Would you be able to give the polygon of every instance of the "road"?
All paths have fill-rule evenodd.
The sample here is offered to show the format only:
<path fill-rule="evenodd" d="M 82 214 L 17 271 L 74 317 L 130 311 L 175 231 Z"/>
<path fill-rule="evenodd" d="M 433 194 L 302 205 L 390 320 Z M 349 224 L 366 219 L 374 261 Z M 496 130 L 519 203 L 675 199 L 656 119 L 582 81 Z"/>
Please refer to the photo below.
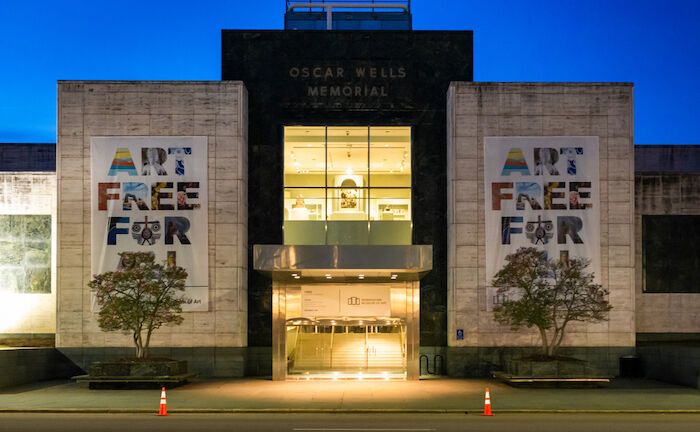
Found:
<path fill-rule="evenodd" d="M 651 432 L 672 431 L 676 432 L 700 430 L 700 414 L 505 414 L 488 417 L 471 414 L 467 415 L 451 414 L 208 414 L 174 414 L 168 417 L 140 414 L 70 414 L 8 413 L 0 415 L 0 428 L 3 432 L 18 431 L 39 431 L 94 432 L 126 431 L 131 432 L 176 431 L 279 432 L 456 432 L 473 431 L 478 432 L 501 431 L 507 432 L 528 431 L 538 432 L 557 431 L 605 432 L 620 431 Z"/>

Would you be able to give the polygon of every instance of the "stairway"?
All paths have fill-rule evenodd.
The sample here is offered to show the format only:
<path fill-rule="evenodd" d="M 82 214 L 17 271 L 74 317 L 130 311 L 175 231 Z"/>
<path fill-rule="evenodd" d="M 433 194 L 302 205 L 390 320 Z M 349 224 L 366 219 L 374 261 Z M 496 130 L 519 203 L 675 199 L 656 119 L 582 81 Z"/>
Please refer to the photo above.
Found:
<path fill-rule="evenodd" d="M 319 371 L 323 370 L 352 371 L 378 371 L 402 372 L 406 369 L 405 357 L 402 351 L 401 333 L 371 333 L 367 335 L 360 333 L 337 333 L 332 336 L 332 350 L 331 346 L 331 335 L 327 333 L 318 334 L 308 333 L 301 333 L 295 350 L 294 371 Z"/>

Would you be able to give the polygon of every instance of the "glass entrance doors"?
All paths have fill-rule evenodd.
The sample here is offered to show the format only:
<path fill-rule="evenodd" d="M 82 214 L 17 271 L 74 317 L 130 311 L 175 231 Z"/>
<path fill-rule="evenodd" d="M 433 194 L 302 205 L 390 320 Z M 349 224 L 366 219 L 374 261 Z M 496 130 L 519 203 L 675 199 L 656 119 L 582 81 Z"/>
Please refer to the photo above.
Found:
<path fill-rule="evenodd" d="M 341 379 L 346 377 L 370 379 L 378 379 L 405 378 L 406 368 L 406 325 L 404 319 L 360 320 L 325 319 L 317 321 L 303 320 L 288 320 L 286 328 L 287 378 L 322 377 Z"/>
<path fill-rule="evenodd" d="M 346 379 L 367 380 L 418 379 L 419 338 L 419 284 L 417 280 L 399 281 L 393 276 L 386 277 L 393 282 L 378 283 L 374 281 L 352 283 L 346 281 L 352 277 L 345 276 L 346 283 L 323 283 L 310 280 L 296 282 L 293 275 L 291 280 L 273 279 L 273 379 L 324 379 L 337 380 Z M 330 274 L 323 279 L 332 280 L 336 278 Z"/>

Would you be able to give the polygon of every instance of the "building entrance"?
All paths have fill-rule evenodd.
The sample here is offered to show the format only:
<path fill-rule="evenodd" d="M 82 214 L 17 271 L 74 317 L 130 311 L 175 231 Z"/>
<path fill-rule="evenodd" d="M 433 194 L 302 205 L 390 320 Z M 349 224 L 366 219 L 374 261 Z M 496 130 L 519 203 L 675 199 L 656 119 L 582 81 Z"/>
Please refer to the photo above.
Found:
<path fill-rule="evenodd" d="M 280 371 L 288 379 L 407 379 L 412 357 L 410 351 L 417 346 L 418 310 L 417 283 L 410 281 L 376 283 L 377 277 L 372 277 L 370 282 L 340 283 L 327 283 L 308 280 L 298 283 L 277 283 L 275 292 L 279 306 L 284 305 L 284 312 L 280 307 L 279 323 L 273 322 L 274 329 L 280 329 L 278 358 Z"/>
<path fill-rule="evenodd" d="M 302 378 L 310 377 L 337 379 L 349 378 L 376 379 L 406 379 L 406 324 L 404 319 L 393 319 L 372 319 L 366 320 L 358 319 L 288 320 L 286 329 L 287 372 L 289 378 Z"/>
<path fill-rule="evenodd" d="M 254 245 L 253 256 L 255 268 L 272 276 L 272 364 L 273 380 L 297 379 L 359 379 L 418 379 L 419 369 L 420 278 L 432 268 L 432 248 L 428 245 L 365 246 L 349 245 Z"/>

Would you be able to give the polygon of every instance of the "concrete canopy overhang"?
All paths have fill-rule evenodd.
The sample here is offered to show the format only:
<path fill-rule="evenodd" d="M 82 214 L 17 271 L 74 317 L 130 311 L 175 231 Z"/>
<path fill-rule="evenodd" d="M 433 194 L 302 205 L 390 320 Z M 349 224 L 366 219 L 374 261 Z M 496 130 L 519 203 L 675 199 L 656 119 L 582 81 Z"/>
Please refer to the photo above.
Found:
<path fill-rule="evenodd" d="M 433 253 L 431 245 L 396 245 L 378 246 L 356 245 L 254 245 L 253 251 L 254 269 L 270 275 L 274 280 L 284 281 L 335 282 L 370 282 L 417 281 L 431 270 Z"/>

